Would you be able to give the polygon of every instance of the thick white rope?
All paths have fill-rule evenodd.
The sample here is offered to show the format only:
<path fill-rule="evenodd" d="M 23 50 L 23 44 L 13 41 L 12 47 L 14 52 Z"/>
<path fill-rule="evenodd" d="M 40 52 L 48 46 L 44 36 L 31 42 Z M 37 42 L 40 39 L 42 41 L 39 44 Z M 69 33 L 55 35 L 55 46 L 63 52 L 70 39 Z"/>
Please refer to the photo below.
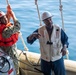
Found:
<path fill-rule="evenodd" d="M 6 0 L 7 4 L 8 6 L 9 4 L 8 0 Z"/>
<path fill-rule="evenodd" d="M 37 0 L 35 0 L 35 4 L 37 8 L 38 15 L 40 23 L 40 26 L 42 26 L 42 22 L 40 16 L 39 8 L 38 7 Z"/>
<path fill-rule="evenodd" d="M 22 36 L 22 33 L 20 32 L 19 36 L 21 40 L 24 47 L 25 51 L 28 51 L 29 50 L 26 45 Z"/>
<path fill-rule="evenodd" d="M 21 40 L 24 47 L 25 51 L 28 51 L 29 50 L 26 45 L 22 36 L 22 33 L 20 31 L 19 35 Z M 8 0 L 6 0 L 7 4 L 8 6 L 9 4 Z"/>
<path fill-rule="evenodd" d="M 60 4 L 60 9 L 59 9 L 61 13 L 62 24 L 62 28 L 64 31 L 64 21 L 63 16 L 62 7 L 63 7 L 61 3 L 61 0 L 59 0 Z"/>
<path fill-rule="evenodd" d="M 61 0 L 59 0 L 60 5 L 60 9 L 59 9 L 61 13 L 62 24 L 62 28 L 65 32 L 64 25 L 64 21 L 63 16 L 62 7 L 63 7 L 61 3 Z M 69 52 L 70 51 L 66 50 L 66 59 L 69 59 Z"/>

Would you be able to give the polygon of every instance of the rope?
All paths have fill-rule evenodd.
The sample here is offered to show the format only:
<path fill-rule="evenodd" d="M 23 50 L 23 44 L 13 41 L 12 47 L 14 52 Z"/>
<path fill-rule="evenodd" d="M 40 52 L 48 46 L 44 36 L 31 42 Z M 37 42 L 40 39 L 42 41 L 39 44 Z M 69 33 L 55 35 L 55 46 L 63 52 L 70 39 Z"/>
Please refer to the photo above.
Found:
<path fill-rule="evenodd" d="M 61 0 L 59 0 L 60 4 L 60 9 L 59 9 L 61 13 L 62 24 L 62 28 L 65 32 L 64 25 L 64 21 L 63 16 L 62 7 L 63 7 L 61 3 Z M 66 49 L 66 59 L 69 59 L 69 54 L 68 56 L 69 52 L 68 49 L 67 51 Z"/>
<path fill-rule="evenodd" d="M 42 26 L 42 22 L 40 16 L 39 8 L 38 7 L 37 0 L 35 0 L 35 4 L 37 8 L 38 15 L 40 23 L 40 26 Z"/>
<path fill-rule="evenodd" d="M 28 51 L 29 50 L 26 45 L 22 36 L 22 35 L 21 31 L 19 35 L 21 40 L 24 47 L 25 51 Z"/>
<path fill-rule="evenodd" d="M 39 61 L 40 63 L 40 58 L 37 63 L 33 64 L 32 61 L 31 63 L 27 56 L 27 53 L 22 53 L 25 55 L 26 59 L 30 65 L 35 66 L 40 66 Z"/>
<path fill-rule="evenodd" d="M 8 6 L 9 4 L 8 0 L 6 0 L 7 4 Z"/>
<path fill-rule="evenodd" d="M 59 9 L 61 13 L 62 24 L 62 28 L 64 31 L 64 21 L 63 16 L 62 7 L 63 7 L 61 3 L 61 0 L 59 0 L 60 4 L 60 9 Z"/>
<path fill-rule="evenodd" d="M 22 36 L 21 31 L 19 35 L 21 40 L 24 47 L 25 51 L 28 51 L 28 49 L 24 42 L 24 40 Z M 8 0 L 6 0 L 7 4 L 8 6 L 9 4 Z"/>
<path fill-rule="evenodd" d="M 18 59 L 15 59 L 18 61 L 30 67 L 38 72 L 43 73 L 45 72 L 43 72 L 39 69 L 33 66 L 29 65 L 29 64 L 22 61 Z"/>

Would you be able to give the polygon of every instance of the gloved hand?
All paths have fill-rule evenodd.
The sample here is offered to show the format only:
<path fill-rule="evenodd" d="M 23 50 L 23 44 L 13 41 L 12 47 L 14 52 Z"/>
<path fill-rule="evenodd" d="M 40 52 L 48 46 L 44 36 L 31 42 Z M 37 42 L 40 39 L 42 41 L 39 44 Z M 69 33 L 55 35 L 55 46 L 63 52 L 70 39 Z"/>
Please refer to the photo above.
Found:
<path fill-rule="evenodd" d="M 7 6 L 7 11 L 6 16 L 8 20 L 8 22 L 10 22 L 11 16 L 11 10 L 12 10 L 10 5 Z"/>
<path fill-rule="evenodd" d="M 17 20 L 17 19 L 14 13 L 11 8 L 10 3 L 7 7 L 7 14 L 8 22 L 10 22 L 10 18 L 12 18 L 14 22 Z"/>

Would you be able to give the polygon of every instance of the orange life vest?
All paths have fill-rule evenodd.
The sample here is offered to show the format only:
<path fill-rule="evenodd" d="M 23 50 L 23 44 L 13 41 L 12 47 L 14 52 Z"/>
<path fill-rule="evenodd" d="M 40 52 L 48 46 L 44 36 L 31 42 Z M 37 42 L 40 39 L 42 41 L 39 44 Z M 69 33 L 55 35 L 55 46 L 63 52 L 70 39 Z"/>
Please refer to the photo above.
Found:
<path fill-rule="evenodd" d="M 12 34 L 9 38 L 3 38 L 2 35 L 3 30 L 8 27 L 11 26 L 11 23 L 9 23 L 6 25 L 2 24 L 4 25 L 0 25 L 0 46 L 11 46 L 16 43 L 18 39 L 18 35 L 19 33 Z"/>

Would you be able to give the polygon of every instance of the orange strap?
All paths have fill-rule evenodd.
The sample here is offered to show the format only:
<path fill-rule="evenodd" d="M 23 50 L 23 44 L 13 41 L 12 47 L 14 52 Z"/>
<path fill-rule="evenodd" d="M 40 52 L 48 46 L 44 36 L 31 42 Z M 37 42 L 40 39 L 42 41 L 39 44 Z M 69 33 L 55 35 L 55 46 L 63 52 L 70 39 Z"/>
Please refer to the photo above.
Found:
<path fill-rule="evenodd" d="M 13 23 L 10 22 L 8 23 L 7 23 L 6 27 L 12 26 L 10 25 Z"/>

